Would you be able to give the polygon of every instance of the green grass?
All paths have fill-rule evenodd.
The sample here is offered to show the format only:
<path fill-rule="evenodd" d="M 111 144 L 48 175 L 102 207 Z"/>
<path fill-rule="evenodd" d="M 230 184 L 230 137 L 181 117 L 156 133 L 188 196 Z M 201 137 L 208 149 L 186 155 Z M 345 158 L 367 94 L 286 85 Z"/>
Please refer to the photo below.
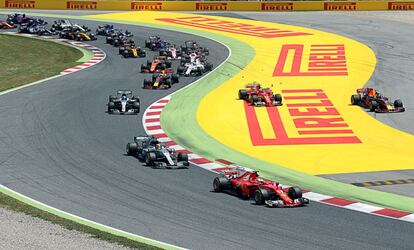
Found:
<path fill-rule="evenodd" d="M 82 52 L 75 48 L 49 41 L 17 36 L 7 35 L 0 35 L 0 46 L 1 50 L 0 63 L 0 91 L 20 86 L 46 78 L 59 74 L 63 70 L 79 64 L 78 60 L 83 56 Z"/>
<path fill-rule="evenodd" d="M 151 246 L 132 240 L 95 229 L 72 221 L 52 214 L 28 205 L 0 192 L 0 207 L 27 214 L 50 222 L 56 224 L 60 225 L 65 228 L 69 230 L 74 230 L 89 234 L 93 237 L 102 240 L 128 247 L 136 249 L 154 250 L 159 248 Z"/>

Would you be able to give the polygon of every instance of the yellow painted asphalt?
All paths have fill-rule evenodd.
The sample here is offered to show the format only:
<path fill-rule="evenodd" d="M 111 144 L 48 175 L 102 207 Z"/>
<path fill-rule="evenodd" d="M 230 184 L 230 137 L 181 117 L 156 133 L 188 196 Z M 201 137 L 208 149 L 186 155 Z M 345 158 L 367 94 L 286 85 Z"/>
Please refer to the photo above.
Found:
<path fill-rule="evenodd" d="M 98 17 L 116 20 L 146 22 L 165 25 L 185 27 L 217 33 L 238 39 L 248 44 L 255 49 L 256 55 L 249 65 L 238 74 L 204 97 L 198 109 L 197 119 L 202 129 L 224 145 L 253 157 L 288 168 L 311 174 L 327 174 L 406 169 L 411 169 L 414 165 L 413 149 L 414 145 L 414 136 L 397 130 L 383 124 L 358 107 L 350 105 L 350 96 L 368 81 L 375 69 L 376 59 L 372 50 L 365 45 L 345 37 L 312 29 L 294 26 L 240 19 L 160 12 L 126 12 L 110 14 L 98 15 Z M 284 100 L 283 106 L 269 108 L 245 106 L 244 102 L 237 99 L 237 91 L 254 80 L 266 87 L 271 87 L 275 93 L 282 93 Z"/>

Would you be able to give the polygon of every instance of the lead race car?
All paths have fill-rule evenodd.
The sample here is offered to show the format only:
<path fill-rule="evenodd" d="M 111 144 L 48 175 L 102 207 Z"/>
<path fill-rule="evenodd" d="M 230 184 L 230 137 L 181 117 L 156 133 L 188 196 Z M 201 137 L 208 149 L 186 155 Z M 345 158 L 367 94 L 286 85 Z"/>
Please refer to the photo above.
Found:
<path fill-rule="evenodd" d="M 262 88 L 260 84 L 256 82 L 253 82 L 253 83 L 245 85 L 245 89 L 240 89 L 238 93 L 238 96 L 240 100 L 244 100 L 245 101 L 251 105 L 256 106 L 267 106 L 265 107 L 279 106 L 283 105 L 282 102 L 282 95 L 280 94 L 274 94 L 271 88 Z"/>
<path fill-rule="evenodd" d="M 358 105 L 364 108 L 368 108 L 370 111 L 378 113 L 390 113 L 405 112 L 402 101 L 398 99 L 393 102 L 387 97 L 386 97 L 381 94 L 376 90 L 372 88 L 361 88 L 356 90 L 357 94 L 351 95 L 351 105 Z"/>
<path fill-rule="evenodd" d="M 135 156 L 140 160 L 145 162 L 147 166 L 151 166 L 153 168 L 166 168 L 171 169 L 188 168 L 189 165 L 187 153 L 183 152 L 176 153 L 175 149 L 166 146 L 153 137 L 143 136 L 139 137 L 134 137 L 134 142 L 131 142 L 126 145 L 126 151 L 127 155 L 131 155 Z"/>
<path fill-rule="evenodd" d="M 270 207 L 297 207 L 309 204 L 309 200 L 302 197 L 302 191 L 297 187 L 283 188 L 279 183 L 259 178 L 259 175 L 257 171 L 249 171 L 241 167 L 236 167 L 235 169 L 222 172 L 222 176 L 215 178 L 213 182 L 213 188 L 215 192 L 230 192 L 244 199 L 254 198 L 256 205 L 266 205 Z"/>
<path fill-rule="evenodd" d="M 132 91 L 128 90 L 118 90 L 116 96 L 109 96 L 109 101 L 107 105 L 108 107 L 108 113 L 111 114 L 138 114 L 140 111 L 140 101 L 139 97 L 136 97 L 132 95 Z"/>

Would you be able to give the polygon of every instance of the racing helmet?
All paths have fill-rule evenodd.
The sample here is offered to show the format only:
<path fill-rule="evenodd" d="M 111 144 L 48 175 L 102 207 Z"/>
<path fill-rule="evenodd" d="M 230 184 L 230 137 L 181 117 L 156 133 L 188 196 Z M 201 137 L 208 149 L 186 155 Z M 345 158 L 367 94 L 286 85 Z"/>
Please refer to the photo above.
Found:
<path fill-rule="evenodd" d="M 122 100 L 126 100 L 127 98 L 126 94 L 122 94 L 121 98 Z"/>
<path fill-rule="evenodd" d="M 161 144 L 159 143 L 158 142 L 155 146 L 156 149 L 161 149 Z"/>

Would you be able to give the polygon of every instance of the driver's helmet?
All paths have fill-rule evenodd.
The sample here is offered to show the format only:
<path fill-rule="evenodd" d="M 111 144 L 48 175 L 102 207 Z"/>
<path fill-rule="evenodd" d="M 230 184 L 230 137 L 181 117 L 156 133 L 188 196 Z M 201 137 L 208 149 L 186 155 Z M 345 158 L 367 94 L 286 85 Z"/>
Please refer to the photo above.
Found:
<path fill-rule="evenodd" d="M 377 93 L 375 89 L 369 89 L 368 94 L 370 96 L 375 97 Z"/>
<path fill-rule="evenodd" d="M 161 77 L 166 77 L 167 75 L 166 71 L 164 70 L 162 70 L 160 74 Z"/>
<path fill-rule="evenodd" d="M 156 149 L 161 149 L 161 144 L 159 143 L 158 142 L 155 146 Z"/>
<path fill-rule="evenodd" d="M 253 171 L 253 172 L 250 176 L 250 180 L 253 181 L 258 180 L 256 179 L 260 176 L 259 175 L 257 171 Z"/>
<path fill-rule="evenodd" d="M 121 98 L 122 100 L 126 100 L 127 99 L 127 95 L 126 94 L 122 94 Z"/>

